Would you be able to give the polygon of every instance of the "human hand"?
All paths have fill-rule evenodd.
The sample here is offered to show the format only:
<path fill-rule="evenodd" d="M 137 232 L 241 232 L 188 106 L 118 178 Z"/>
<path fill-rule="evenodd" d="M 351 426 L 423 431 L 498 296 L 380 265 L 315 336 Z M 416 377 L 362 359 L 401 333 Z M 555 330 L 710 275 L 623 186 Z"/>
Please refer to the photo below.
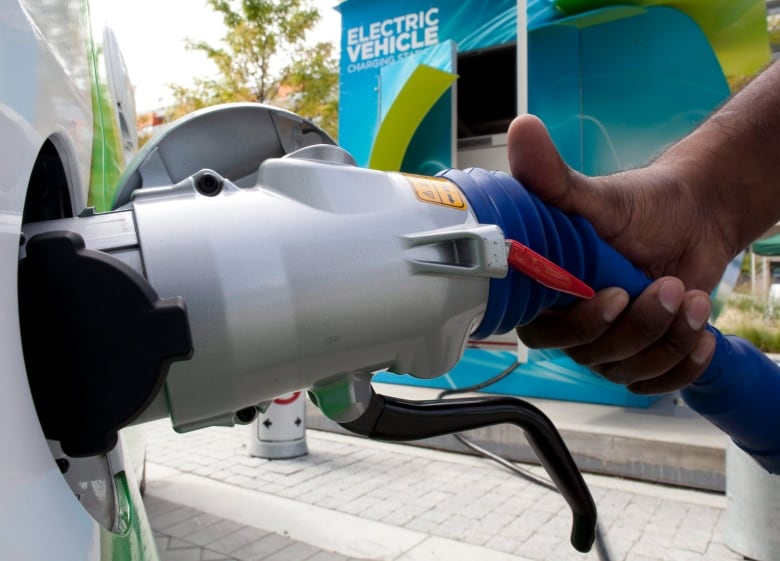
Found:
<path fill-rule="evenodd" d="M 579 302 L 565 310 L 547 310 L 531 323 L 518 329 L 519 337 L 531 348 L 561 348 L 576 361 L 590 367 L 612 381 L 624 384 L 635 393 L 663 393 L 686 386 L 698 377 L 707 366 L 714 350 L 714 337 L 704 330 L 711 308 L 708 294 L 716 285 L 734 252 L 708 213 L 707 203 L 696 189 L 688 189 L 672 167 L 659 161 L 645 168 L 604 177 L 589 178 L 571 169 L 562 161 L 543 124 L 535 117 L 523 115 L 510 125 L 508 141 L 510 169 L 516 178 L 544 201 L 569 213 L 579 214 L 590 221 L 600 236 L 651 277 L 657 279 L 631 304 L 622 288 L 610 288 L 600 291 L 592 300 Z"/>

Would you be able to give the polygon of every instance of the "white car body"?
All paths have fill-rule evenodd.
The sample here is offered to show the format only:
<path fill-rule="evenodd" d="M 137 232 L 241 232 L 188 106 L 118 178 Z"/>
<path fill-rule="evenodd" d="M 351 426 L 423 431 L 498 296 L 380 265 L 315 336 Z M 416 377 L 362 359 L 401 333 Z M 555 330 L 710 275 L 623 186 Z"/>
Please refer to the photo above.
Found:
<path fill-rule="evenodd" d="M 119 519 L 112 529 L 103 528 L 81 503 L 62 474 L 39 423 L 27 379 L 20 332 L 17 301 L 17 263 L 25 202 L 37 159 L 45 147 L 52 159 L 56 156 L 67 188 L 60 195 L 69 201 L 70 211 L 76 215 L 88 206 L 91 175 L 93 171 L 93 139 L 112 144 L 117 140 L 104 137 L 105 131 L 93 132 L 93 90 L 97 83 L 90 65 L 96 52 L 90 30 L 87 1 L 3 0 L 0 12 L 0 224 L 0 361 L 0 451 L 0 559 L 11 561 L 48 561 L 56 559 L 87 561 L 102 559 L 156 559 L 151 535 L 130 526 L 140 526 L 136 510 L 143 512 L 135 483 L 130 482 L 128 491 L 117 501 L 118 519 L 130 512 L 129 525 Z M 102 461 L 116 473 L 124 472 L 121 450 L 115 449 Z"/>

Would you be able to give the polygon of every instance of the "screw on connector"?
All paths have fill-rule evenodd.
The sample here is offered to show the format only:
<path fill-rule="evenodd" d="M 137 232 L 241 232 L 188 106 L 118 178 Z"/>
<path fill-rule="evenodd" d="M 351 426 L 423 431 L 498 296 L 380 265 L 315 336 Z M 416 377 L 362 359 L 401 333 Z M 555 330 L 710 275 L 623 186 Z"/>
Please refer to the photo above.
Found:
<path fill-rule="evenodd" d="M 256 407 L 248 407 L 243 409 L 242 409 L 235 412 L 235 417 L 236 421 L 242 424 L 248 424 L 252 422 L 257 416 L 258 412 Z"/>
<path fill-rule="evenodd" d="M 212 171 L 202 171 L 195 177 L 195 186 L 198 192 L 206 196 L 216 196 L 221 192 L 223 185 L 223 179 Z"/>

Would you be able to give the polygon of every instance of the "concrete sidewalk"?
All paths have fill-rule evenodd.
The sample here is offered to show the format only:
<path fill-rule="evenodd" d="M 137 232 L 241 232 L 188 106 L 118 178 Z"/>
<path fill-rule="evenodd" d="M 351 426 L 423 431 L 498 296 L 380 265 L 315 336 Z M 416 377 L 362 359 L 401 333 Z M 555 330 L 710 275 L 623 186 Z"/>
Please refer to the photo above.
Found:
<path fill-rule="evenodd" d="M 249 457 L 246 451 L 250 436 L 248 427 L 210 428 L 182 435 L 174 433 L 166 420 L 146 425 L 148 440 L 147 507 L 163 561 L 273 560 L 288 561 L 345 561 L 352 558 L 391 561 L 421 561 L 475 559 L 482 561 L 556 561 L 599 558 L 595 551 L 579 555 L 569 544 L 571 513 L 561 496 L 520 478 L 488 461 L 462 454 L 382 442 L 309 429 L 307 436 L 310 453 L 302 458 L 272 461 Z M 606 476 L 585 476 L 599 510 L 600 523 L 613 561 L 741 561 L 742 557 L 725 547 L 723 534 L 725 497 L 716 494 L 627 481 Z M 531 470 L 543 476 L 539 467 Z"/>

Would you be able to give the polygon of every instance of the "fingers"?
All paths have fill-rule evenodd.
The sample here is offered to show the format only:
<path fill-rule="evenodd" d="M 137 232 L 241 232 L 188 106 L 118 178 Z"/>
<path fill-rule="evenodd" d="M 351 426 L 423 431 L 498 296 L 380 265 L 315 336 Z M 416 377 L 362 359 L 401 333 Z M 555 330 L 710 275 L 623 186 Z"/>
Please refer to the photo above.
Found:
<path fill-rule="evenodd" d="M 628 384 L 628 389 L 634 393 L 641 394 L 658 394 L 671 392 L 689 385 L 693 382 L 703 373 L 710 361 L 715 350 L 716 341 L 714 336 L 708 332 L 702 332 L 699 337 L 692 352 L 675 366 L 664 373 L 643 381 Z"/>
<path fill-rule="evenodd" d="M 659 289 L 659 300 L 668 299 L 659 309 L 653 309 L 652 290 L 643 301 L 638 299 L 631 312 L 615 322 L 599 349 L 589 348 L 584 354 L 590 355 L 586 361 L 591 361 L 592 368 L 608 379 L 616 383 L 624 384 L 637 393 L 657 393 L 674 390 L 689 384 L 704 370 L 704 361 L 710 357 L 708 342 L 715 340 L 711 335 L 702 333 L 711 309 L 710 300 L 705 293 L 698 291 L 685 293 L 681 283 L 676 279 L 663 280 Z M 609 353 L 610 345 L 619 345 L 621 339 L 628 344 L 617 352 Z"/>
<path fill-rule="evenodd" d="M 606 332 L 598 340 L 569 349 L 569 354 L 579 363 L 593 367 L 600 367 L 611 374 L 613 369 L 605 365 L 617 361 L 622 361 L 633 357 L 660 339 L 672 325 L 685 295 L 684 286 L 679 279 L 669 277 L 658 280 L 650 285 L 632 304 L 630 313 L 619 316 Z M 614 373 L 611 380 L 620 383 L 626 383 Z M 679 338 L 685 339 L 687 333 L 677 331 Z M 678 346 L 685 347 L 685 341 L 681 340 Z"/>
<path fill-rule="evenodd" d="M 567 310 L 548 313 L 518 330 L 521 339 L 530 347 L 548 347 L 563 348 L 576 362 L 588 366 L 611 381 L 626 385 L 635 393 L 663 393 L 686 386 L 696 379 L 706 367 L 714 351 L 714 337 L 704 331 L 711 309 L 711 303 L 706 293 L 696 290 L 686 291 L 681 281 L 672 277 L 664 277 L 654 282 L 627 309 L 625 292 L 613 288 L 601 291 L 590 302 L 581 302 Z"/>
<path fill-rule="evenodd" d="M 591 300 L 582 300 L 563 310 L 548 310 L 539 315 L 532 323 L 517 328 L 517 333 L 524 344 L 530 348 L 555 348 L 562 349 L 575 348 L 585 343 L 590 343 L 605 333 L 619 314 L 623 312 L 629 301 L 628 293 L 620 288 L 613 287 L 599 291 Z"/>

